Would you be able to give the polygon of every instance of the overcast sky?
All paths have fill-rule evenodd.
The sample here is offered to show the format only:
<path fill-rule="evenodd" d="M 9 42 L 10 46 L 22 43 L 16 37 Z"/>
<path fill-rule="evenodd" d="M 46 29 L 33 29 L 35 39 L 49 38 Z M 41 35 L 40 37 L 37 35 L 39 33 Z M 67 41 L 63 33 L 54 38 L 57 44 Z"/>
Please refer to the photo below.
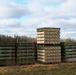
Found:
<path fill-rule="evenodd" d="M 21 35 L 36 36 L 36 28 L 45 27 L 56 27 L 61 28 L 61 38 L 69 38 L 69 37 L 73 39 L 76 39 L 76 0 L 0 0 L 0 34 L 10 35 L 14 36 L 15 35 Z"/>

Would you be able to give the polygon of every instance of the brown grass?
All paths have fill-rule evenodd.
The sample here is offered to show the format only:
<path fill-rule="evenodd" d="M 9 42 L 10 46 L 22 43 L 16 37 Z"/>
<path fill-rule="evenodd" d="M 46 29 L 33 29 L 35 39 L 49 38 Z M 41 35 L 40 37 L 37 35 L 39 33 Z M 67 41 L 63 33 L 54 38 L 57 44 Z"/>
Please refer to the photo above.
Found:
<path fill-rule="evenodd" d="M 7 72 L 13 72 L 11 71 L 15 72 L 13 71 L 19 71 L 17 70 L 21 71 L 19 70 L 24 71 L 25 71 L 33 69 L 41 69 L 39 68 L 48 69 L 46 68 L 51 69 L 55 69 L 65 67 L 72 67 L 76 66 L 76 63 L 60 63 L 56 64 L 36 64 L 30 65 L 18 66 L 7 66 L 3 67 L 5 66 L 1 67 L 0 68 L 0 73 Z"/>

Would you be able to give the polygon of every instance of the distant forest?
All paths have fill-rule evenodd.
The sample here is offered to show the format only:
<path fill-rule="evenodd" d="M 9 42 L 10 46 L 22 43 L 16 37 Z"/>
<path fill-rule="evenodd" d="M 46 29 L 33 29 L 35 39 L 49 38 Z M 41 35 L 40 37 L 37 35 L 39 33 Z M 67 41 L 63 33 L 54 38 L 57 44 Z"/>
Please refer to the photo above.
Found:
<path fill-rule="evenodd" d="M 0 35 L 0 44 L 1 42 L 4 43 L 9 43 L 22 42 L 35 42 L 36 40 L 36 38 L 29 37 L 25 36 L 18 36 L 14 35 L 14 37 L 10 36 L 6 35 L 8 36 L 4 35 Z"/>
<path fill-rule="evenodd" d="M 0 44 L 1 42 L 5 43 L 9 43 L 22 42 L 36 42 L 36 38 L 29 37 L 25 36 L 18 36 L 14 35 L 14 37 L 10 36 L 6 35 L 8 36 L 4 35 L 0 35 Z M 74 39 L 68 38 L 66 39 L 62 39 L 59 41 L 64 42 L 76 42 L 76 40 Z"/>
<path fill-rule="evenodd" d="M 76 42 L 76 40 L 75 39 L 67 38 L 65 39 L 61 39 L 61 42 Z"/>

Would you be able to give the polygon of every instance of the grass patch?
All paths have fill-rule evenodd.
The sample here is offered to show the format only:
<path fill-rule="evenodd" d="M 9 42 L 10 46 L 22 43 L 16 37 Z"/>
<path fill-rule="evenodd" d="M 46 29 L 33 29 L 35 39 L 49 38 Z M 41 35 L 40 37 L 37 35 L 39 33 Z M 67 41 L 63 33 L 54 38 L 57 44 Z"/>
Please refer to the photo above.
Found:
<path fill-rule="evenodd" d="M 42 68 L 44 67 L 40 68 L 42 67 L 38 68 L 37 67 L 35 68 L 36 67 L 26 70 L 25 71 L 26 68 L 23 70 L 19 68 L 14 69 L 14 68 L 10 71 L 5 72 L 1 73 L 0 74 L 1 75 L 76 75 L 76 66 L 69 66 L 71 67 L 67 66 L 63 66 L 65 67 L 61 66 L 63 67 L 53 68 L 53 69 L 48 67 L 46 68 Z"/>

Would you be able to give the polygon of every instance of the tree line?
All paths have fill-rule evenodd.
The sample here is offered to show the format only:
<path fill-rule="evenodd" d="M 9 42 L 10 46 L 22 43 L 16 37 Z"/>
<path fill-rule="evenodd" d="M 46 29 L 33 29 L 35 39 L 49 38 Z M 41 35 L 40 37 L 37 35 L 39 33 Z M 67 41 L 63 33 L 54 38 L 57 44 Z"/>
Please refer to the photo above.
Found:
<path fill-rule="evenodd" d="M 1 42 L 5 43 L 9 43 L 22 42 L 32 42 L 36 41 L 36 38 L 29 37 L 25 36 L 22 36 L 14 35 L 14 37 L 6 35 L 0 35 L 0 44 Z"/>
<path fill-rule="evenodd" d="M 65 39 L 61 39 L 61 42 L 76 42 L 76 40 L 75 39 L 67 38 Z"/>
<path fill-rule="evenodd" d="M 5 43 L 9 43 L 22 42 L 36 42 L 36 38 L 29 37 L 25 36 L 22 36 L 14 35 L 14 37 L 6 35 L 0 35 L 0 44 L 1 42 Z M 60 39 L 61 42 L 76 42 L 76 40 L 75 39 L 67 38 L 65 39 Z"/>

